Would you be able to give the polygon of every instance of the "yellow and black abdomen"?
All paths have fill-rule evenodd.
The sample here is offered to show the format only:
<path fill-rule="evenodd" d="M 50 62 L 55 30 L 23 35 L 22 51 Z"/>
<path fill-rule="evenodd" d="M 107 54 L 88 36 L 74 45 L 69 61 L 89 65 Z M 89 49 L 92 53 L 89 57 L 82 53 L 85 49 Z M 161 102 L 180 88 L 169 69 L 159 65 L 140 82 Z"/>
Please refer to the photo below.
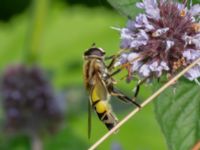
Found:
<path fill-rule="evenodd" d="M 102 80 L 98 79 L 100 77 L 96 77 L 98 78 L 94 81 L 96 81 L 93 87 L 90 92 L 90 99 L 91 103 L 97 114 L 99 118 L 106 126 L 109 130 L 115 126 L 117 124 L 118 120 L 115 116 L 113 112 L 112 111 L 111 107 L 109 103 L 109 95 L 105 84 Z"/>
<path fill-rule="evenodd" d="M 94 107 L 99 118 L 106 126 L 109 130 L 111 129 L 117 124 L 118 120 L 113 113 L 110 107 L 109 103 L 106 102 L 108 101 L 100 100 L 102 101 L 98 101 Z"/>

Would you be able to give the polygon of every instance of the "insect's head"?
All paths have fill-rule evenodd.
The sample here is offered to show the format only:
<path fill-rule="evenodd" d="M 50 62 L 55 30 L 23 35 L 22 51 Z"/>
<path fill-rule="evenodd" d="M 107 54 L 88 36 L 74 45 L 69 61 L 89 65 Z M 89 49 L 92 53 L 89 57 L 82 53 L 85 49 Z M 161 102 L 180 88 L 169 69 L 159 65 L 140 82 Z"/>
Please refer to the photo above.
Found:
<path fill-rule="evenodd" d="M 85 51 L 84 56 L 86 58 L 103 58 L 105 54 L 105 52 L 102 48 L 92 47 L 93 48 L 89 48 L 89 49 Z"/>

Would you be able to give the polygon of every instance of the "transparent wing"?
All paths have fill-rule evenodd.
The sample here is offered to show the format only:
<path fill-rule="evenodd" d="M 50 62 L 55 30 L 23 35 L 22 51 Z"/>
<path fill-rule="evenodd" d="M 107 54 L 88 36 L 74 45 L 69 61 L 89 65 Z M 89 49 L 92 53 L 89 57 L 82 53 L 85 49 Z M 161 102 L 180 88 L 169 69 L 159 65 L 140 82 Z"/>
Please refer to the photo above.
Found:
<path fill-rule="evenodd" d="M 91 134 L 91 132 L 92 128 L 91 130 L 92 125 L 91 118 L 92 120 L 91 116 L 92 118 L 91 113 L 91 109 L 92 109 L 90 101 L 88 99 L 88 137 L 90 140 Z"/>
<path fill-rule="evenodd" d="M 108 91 L 104 82 L 100 77 L 101 76 L 96 75 L 95 79 L 96 77 L 95 83 L 91 91 L 90 98 L 92 103 L 93 103 L 99 100 L 107 100 L 108 98 Z"/>
<path fill-rule="evenodd" d="M 108 92 L 104 82 L 102 81 L 100 77 L 96 75 L 95 79 L 95 83 L 93 87 L 92 89 L 91 87 L 90 96 L 90 101 L 88 101 L 88 138 L 92 137 L 91 136 L 92 124 L 91 116 L 92 117 L 91 115 L 92 111 L 91 113 L 92 106 L 96 101 L 101 100 L 107 100 L 107 92 Z"/>

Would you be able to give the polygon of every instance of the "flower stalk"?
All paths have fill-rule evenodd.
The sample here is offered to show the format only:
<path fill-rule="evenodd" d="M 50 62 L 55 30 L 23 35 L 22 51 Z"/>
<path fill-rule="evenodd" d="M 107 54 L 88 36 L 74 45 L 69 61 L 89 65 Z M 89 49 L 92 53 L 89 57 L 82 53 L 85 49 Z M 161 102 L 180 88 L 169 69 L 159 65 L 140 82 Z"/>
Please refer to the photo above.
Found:
<path fill-rule="evenodd" d="M 33 0 L 32 5 L 32 7 L 29 31 L 28 32 L 28 36 L 25 47 L 24 54 L 25 63 L 30 64 L 32 64 L 36 62 L 38 58 L 38 55 L 41 43 L 42 35 L 44 29 L 45 19 L 45 18 L 47 14 L 49 0 Z"/>
<path fill-rule="evenodd" d="M 37 136 L 39 135 L 33 133 L 31 136 L 31 143 L 32 141 L 31 145 L 31 149 L 34 150 L 43 150 L 43 146 L 42 141 L 40 137 L 41 136 Z"/>
<path fill-rule="evenodd" d="M 29 31 L 28 32 L 28 38 L 25 46 L 24 55 L 24 63 L 32 65 L 36 63 L 39 56 L 39 52 L 41 43 L 42 35 L 44 28 L 45 20 L 47 13 L 48 5 L 48 1 L 50 0 L 32 0 L 32 7 Z M 31 140 L 31 149 L 34 150 L 42 150 L 43 148 L 42 140 L 41 139 L 40 135 L 37 134 L 39 133 L 33 133 L 30 138 Z"/>

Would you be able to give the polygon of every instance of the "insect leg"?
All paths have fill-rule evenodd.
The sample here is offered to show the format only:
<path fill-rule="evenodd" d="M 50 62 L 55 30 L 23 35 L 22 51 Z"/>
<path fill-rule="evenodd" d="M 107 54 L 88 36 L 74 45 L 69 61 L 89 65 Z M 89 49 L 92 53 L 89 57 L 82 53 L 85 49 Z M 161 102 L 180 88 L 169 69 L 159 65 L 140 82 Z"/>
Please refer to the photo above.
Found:
<path fill-rule="evenodd" d="M 109 60 L 114 58 L 116 55 L 110 55 L 112 56 L 107 56 L 106 55 L 105 60 Z"/>
<path fill-rule="evenodd" d="M 134 89 L 134 97 L 137 97 L 139 93 L 140 87 L 149 77 L 146 78 L 142 80 L 139 80 L 135 88 Z"/>
<path fill-rule="evenodd" d="M 126 50 L 122 49 L 115 55 L 113 55 L 105 57 L 105 60 L 108 60 L 112 59 L 110 63 L 107 67 L 108 70 L 112 70 L 114 66 L 116 60 L 120 55 L 120 54 Z"/>
<path fill-rule="evenodd" d="M 109 77 L 111 77 L 117 74 L 122 71 L 122 68 L 120 68 L 118 69 L 109 75 Z"/>
<path fill-rule="evenodd" d="M 140 84 L 137 84 L 134 90 L 134 97 L 137 97 L 139 93 L 140 88 Z"/>
<path fill-rule="evenodd" d="M 119 57 L 121 53 L 125 51 L 125 49 L 121 49 L 118 53 L 117 51 L 117 54 L 109 56 L 107 56 L 106 55 L 105 60 L 107 60 L 113 59 Z"/>
<path fill-rule="evenodd" d="M 111 59 L 111 61 L 107 67 L 107 69 L 111 71 L 113 69 L 116 59 L 118 56 L 119 55 L 111 55 L 113 56 L 106 57 L 105 60 L 107 60 Z"/>
<path fill-rule="evenodd" d="M 122 71 L 123 69 L 124 68 L 120 68 L 118 69 L 112 73 L 110 74 L 108 74 L 106 79 L 110 78 L 115 75 Z"/>
<path fill-rule="evenodd" d="M 124 64 L 118 69 L 109 75 L 111 77 L 120 72 L 124 69 L 128 67 L 129 63 L 126 63 Z M 113 64 L 114 66 L 114 63 Z"/>
<path fill-rule="evenodd" d="M 127 96 L 117 89 L 112 86 L 113 87 L 109 87 L 109 91 L 112 96 L 115 96 L 124 102 L 127 103 L 131 102 L 132 103 L 138 107 L 141 107 L 140 104 L 139 104 L 132 99 Z"/>

